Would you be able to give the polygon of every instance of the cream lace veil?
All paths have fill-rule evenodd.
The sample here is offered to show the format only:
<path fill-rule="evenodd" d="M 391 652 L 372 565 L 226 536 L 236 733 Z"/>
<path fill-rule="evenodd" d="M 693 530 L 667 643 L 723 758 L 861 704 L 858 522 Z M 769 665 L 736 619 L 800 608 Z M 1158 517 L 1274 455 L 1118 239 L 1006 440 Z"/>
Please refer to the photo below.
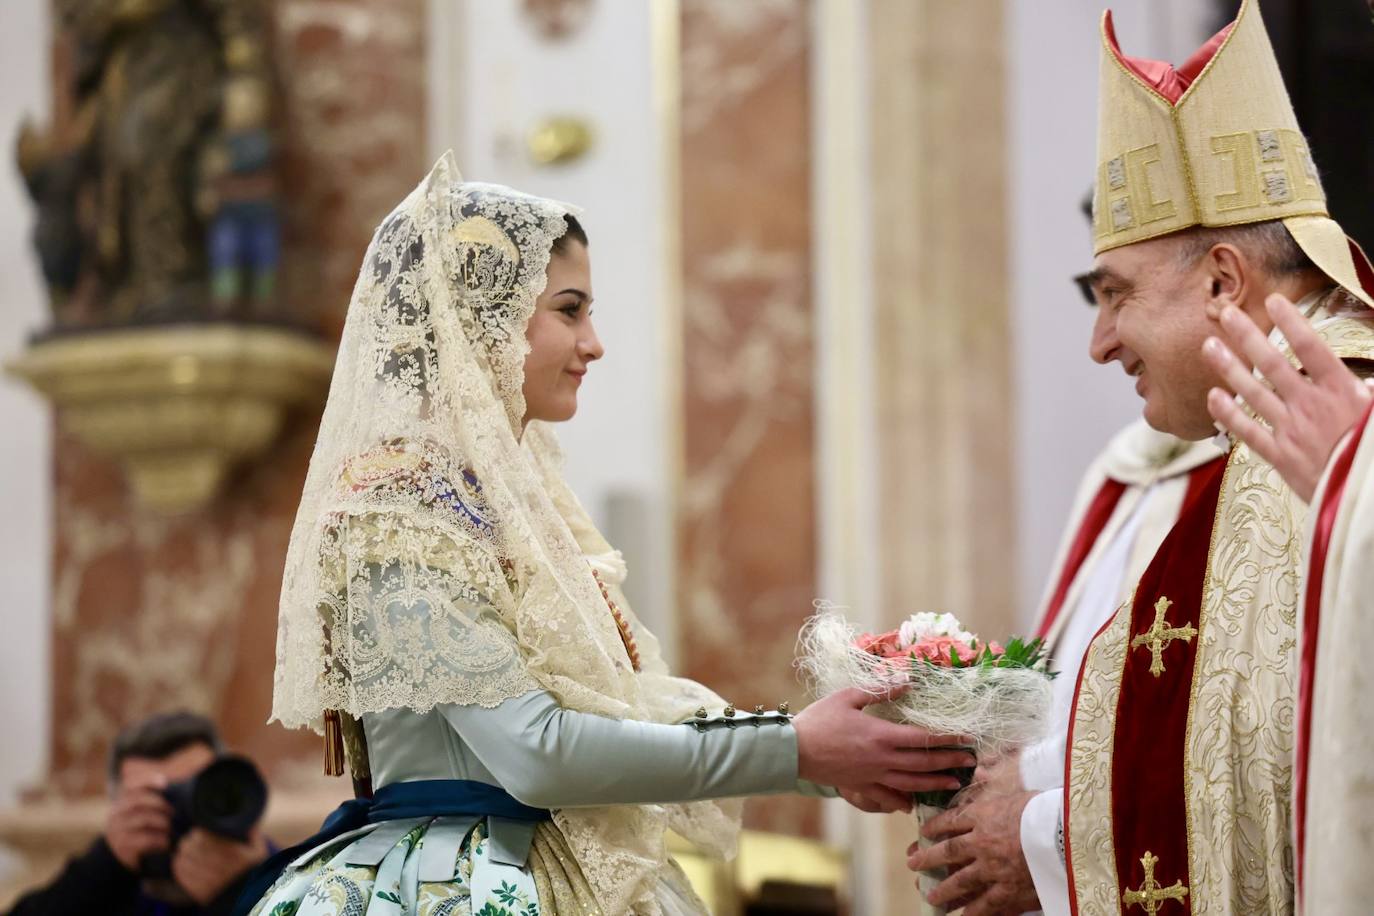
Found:
<path fill-rule="evenodd" d="M 520 435 L 525 328 L 544 285 L 552 243 L 565 233 L 570 206 L 493 185 L 462 181 L 450 152 L 381 224 L 370 245 L 349 307 L 327 404 L 289 546 L 280 608 L 272 718 L 289 727 L 320 727 L 324 710 L 343 710 L 355 717 L 395 707 L 424 712 L 445 703 L 492 706 L 533 689 L 548 689 L 566 709 L 648 721 L 678 722 L 717 698 L 698 684 L 668 676 L 654 638 L 639 624 L 620 593 L 623 565 L 562 480 L 558 448 L 551 429 L 535 421 Z M 669 826 L 722 855 L 733 850 L 737 805 L 697 804 L 561 810 L 554 813 L 605 913 L 654 912 L 653 876 L 667 863 L 662 834 Z M 636 673 L 592 569 L 597 567 L 639 642 L 642 670 Z"/>

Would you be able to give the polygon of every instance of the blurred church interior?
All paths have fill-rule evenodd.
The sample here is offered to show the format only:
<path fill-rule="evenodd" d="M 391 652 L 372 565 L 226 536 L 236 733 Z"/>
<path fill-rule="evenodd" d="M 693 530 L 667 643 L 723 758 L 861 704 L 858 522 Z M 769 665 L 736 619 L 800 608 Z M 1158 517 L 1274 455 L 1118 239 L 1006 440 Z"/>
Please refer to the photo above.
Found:
<path fill-rule="evenodd" d="M 0 176 L 0 478 L 5 482 L 0 527 L 0 696 L 7 725 L 0 751 L 0 910 L 100 830 L 109 742 L 126 723 L 169 708 L 201 711 L 264 769 L 273 792 L 267 827 L 283 844 L 304 837 L 350 788 L 320 774 L 319 738 L 269 725 L 276 610 L 285 550 L 352 285 L 373 227 L 448 148 L 467 176 L 579 204 L 594 255 L 598 329 L 607 349 L 562 437 L 573 488 L 633 570 L 625 589 L 677 668 L 743 707 L 807 701 L 793 665 L 798 628 L 821 597 L 876 625 L 918 610 L 948 610 L 981 631 L 1016 632 L 1033 614 L 1080 474 L 1109 436 L 1139 413 L 1129 379 L 1088 359 L 1092 313 L 1070 281 L 1092 261 L 1081 203 L 1093 179 L 1098 23 L 1102 0 L 5 0 L 0 115 L 9 163 Z M 837 802 L 787 797 L 749 803 L 741 860 L 726 868 L 681 852 L 717 913 L 910 913 L 918 905 L 903 851 L 916 835 L 910 816 L 863 816 Z M 1374 32 L 1362 3 L 1265 0 L 1265 13 L 1333 202 L 1366 202 L 1374 191 L 1374 156 L 1346 131 L 1374 115 Z M 1119 33 L 1142 38 L 1131 53 L 1180 61 L 1235 11 L 1233 2 L 1115 0 Z M 1374 209 L 1332 213 L 1355 237 L 1374 241 Z M 225 267 L 220 244 L 253 252 L 249 268 Z"/>

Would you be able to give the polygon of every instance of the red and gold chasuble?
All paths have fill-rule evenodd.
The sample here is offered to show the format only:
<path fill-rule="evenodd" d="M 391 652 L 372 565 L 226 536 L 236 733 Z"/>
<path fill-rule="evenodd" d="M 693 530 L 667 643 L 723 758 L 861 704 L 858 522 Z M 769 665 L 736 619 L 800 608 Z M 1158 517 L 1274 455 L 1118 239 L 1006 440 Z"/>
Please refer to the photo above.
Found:
<path fill-rule="evenodd" d="M 1179 519 L 1141 578 L 1134 595 L 1096 636 L 1086 655 L 1077 688 L 1066 765 L 1066 845 L 1073 912 L 1082 914 L 1291 913 L 1292 865 L 1288 831 L 1292 741 L 1292 660 L 1302 511 L 1271 467 L 1239 447 L 1195 472 Z"/>
<path fill-rule="evenodd" d="M 1180 904 L 1176 912 L 1188 911 L 1186 780 L 1182 751 L 1188 719 L 1203 588 L 1214 521 L 1227 461 L 1219 457 L 1195 471 L 1177 523 L 1140 579 L 1133 600 L 1118 611 L 1117 618 L 1128 618 L 1127 647 L 1121 672 L 1112 751 L 1113 768 L 1109 802 L 1113 827 L 1114 869 L 1126 908 L 1137 904 L 1153 915 L 1169 899 Z M 1066 842 L 1070 874 L 1073 870 L 1073 844 Z M 1098 636 L 1098 640 L 1118 622 L 1114 617 Z M 1075 706 L 1081 698 L 1081 677 Z"/>

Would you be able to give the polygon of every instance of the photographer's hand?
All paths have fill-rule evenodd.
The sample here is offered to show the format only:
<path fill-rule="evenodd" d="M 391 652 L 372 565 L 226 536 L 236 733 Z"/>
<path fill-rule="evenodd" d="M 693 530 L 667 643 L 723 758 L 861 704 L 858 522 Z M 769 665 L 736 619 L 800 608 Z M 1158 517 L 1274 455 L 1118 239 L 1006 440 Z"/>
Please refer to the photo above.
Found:
<path fill-rule="evenodd" d="M 172 809 L 160 793 L 166 782 L 159 777 L 151 776 L 139 782 L 127 782 L 118 790 L 107 813 L 105 835 L 105 840 L 119 863 L 130 872 L 138 872 L 140 858 L 146 854 L 165 851 L 169 845 Z"/>
<path fill-rule="evenodd" d="M 190 831 L 179 843 L 172 861 L 172 874 L 177 884 L 196 902 L 202 906 L 208 905 L 245 872 L 265 860 L 269 851 L 267 842 L 259 829 L 255 828 L 246 843 L 214 835 L 197 827 Z"/>

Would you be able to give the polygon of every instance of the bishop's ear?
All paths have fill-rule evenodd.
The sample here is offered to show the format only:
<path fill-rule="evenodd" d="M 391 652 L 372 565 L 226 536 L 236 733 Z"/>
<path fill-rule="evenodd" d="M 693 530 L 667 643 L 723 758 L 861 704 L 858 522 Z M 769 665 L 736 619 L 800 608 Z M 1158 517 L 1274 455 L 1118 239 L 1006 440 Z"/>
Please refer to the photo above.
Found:
<path fill-rule="evenodd" d="M 1229 304 L 1244 309 L 1245 300 L 1252 282 L 1251 275 L 1255 268 L 1238 248 L 1228 243 L 1217 243 L 1203 256 L 1201 265 L 1206 288 L 1207 314 L 1211 320 L 1219 320 L 1222 312 Z"/>

